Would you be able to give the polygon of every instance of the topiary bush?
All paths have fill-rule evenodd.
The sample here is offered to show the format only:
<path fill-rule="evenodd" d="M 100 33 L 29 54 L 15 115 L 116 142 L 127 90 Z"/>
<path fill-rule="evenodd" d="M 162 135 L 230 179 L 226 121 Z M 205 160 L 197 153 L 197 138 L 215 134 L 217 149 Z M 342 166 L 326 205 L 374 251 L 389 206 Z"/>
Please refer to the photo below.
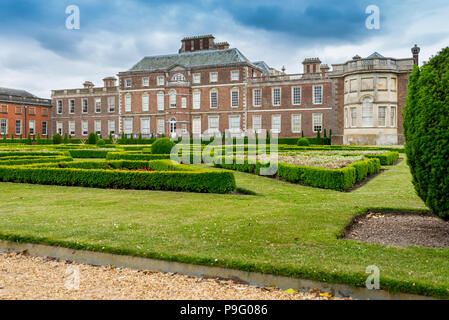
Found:
<path fill-rule="evenodd" d="M 62 142 L 62 136 L 58 133 L 56 133 L 53 137 L 53 144 L 61 144 Z"/>
<path fill-rule="evenodd" d="M 420 68 L 415 67 L 409 79 L 408 95 L 404 115 L 404 133 L 406 141 L 406 149 L 407 159 L 413 178 L 413 183 L 418 194 L 430 209 L 444 219 L 449 220 L 449 198 L 446 193 L 449 188 L 449 68 L 449 47 L 444 49 Z"/>
<path fill-rule="evenodd" d="M 172 149 L 175 145 L 175 144 L 171 139 L 167 138 L 161 138 L 157 140 L 151 145 L 152 154 L 156 154 L 161 155 L 166 154 L 170 154 Z"/>
<path fill-rule="evenodd" d="M 300 146 L 310 146 L 309 140 L 306 138 L 301 138 L 299 139 L 298 140 L 297 145 Z"/>
<path fill-rule="evenodd" d="M 96 144 L 98 147 L 104 147 L 106 143 L 104 139 L 99 139 Z"/>
<path fill-rule="evenodd" d="M 97 142 L 97 134 L 92 132 L 92 133 L 89 134 L 87 143 L 91 145 L 95 145 Z"/>

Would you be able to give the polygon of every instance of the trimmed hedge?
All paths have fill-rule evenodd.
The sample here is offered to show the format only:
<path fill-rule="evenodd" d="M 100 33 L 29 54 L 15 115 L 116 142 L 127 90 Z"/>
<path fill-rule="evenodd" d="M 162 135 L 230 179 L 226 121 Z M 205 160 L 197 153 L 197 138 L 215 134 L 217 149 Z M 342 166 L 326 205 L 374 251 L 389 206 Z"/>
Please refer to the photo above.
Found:
<path fill-rule="evenodd" d="M 8 151 L 6 152 L 0 151 L 0 159 L 6 157 L 17 157 L 32 156 L 36 157 L 53 156 L 61 156 L 65 154 L 62 152 L 50 152 L 26 151 L 22 152 L 18 151 Z"/>
<path fill-rule="evenodd" d="M 77 150 L 68 150 L 68 151 L 73 158 L 106 158 L 108 154 L 111 151 L 107 150 L 83 149 L 79 149 Z"/>
<path fill-rule="evenodd" d="M 365 159 L 365 160 L 353 163 L 342 169 L 331 169 L 315 167 L 300 166 L 283 163 L 278 164 L 277 176 L 287 181 L 294 183 L 298 183 L 309 186 L 340 191 L 344 191 L 352 187 L 357 183 L 362 181 L 371 175 L 380 172 L 380 163 L 379 159 Z M 260 174 L 260 169 L 268 165 L 258 161 L 254 164 L 245 159 L 242 164 L 237 164 L 236 158 L 233 158 L 232 164 L 226 164 L 226 158 L 222 157 L 220 162 L 214 165 L 216 167 L 244 172 L 249 173 Z"/>
<path fill-rule="evenodd" d="M 170 159 L 170 154 L 164 155 L 148 154 L 129 152 L 109 152 L 106 157 L 107 160 L 157 160 Z"/>
<path fill-rule="evenodd" d="M 10 166 L 27 165 L 39 163 L 56 163 L 66 161 L 70 161 L 74 160 L 70 157 L 65 157 L 59 156 L 61 157 L 37 157 L 31 158 L 33 157 L 25 158 L 18 158 L 7 160 L 0 160 L 0 166 Z"/>
<path fill-rule="evenodd" d="M 172 164 L 171 161 L 148 162 L 149 167 L 171 169 L 177 171 L 158 171 L 148 172 L 93 169 L 63 168 L 23 166 L 0 166 L 0 181 L 7 182 L 40 184 L 47 185 L 74 186 L 101 188 L 133 189 L 140 190 L 158 190 L 208 193 L 218 193 L 222 194 L 236 191 L 236 184 L 233 172 L 200 169 L 196 168 L 194 171 L 186 168 L 180 168 L 185 166 Z M 80 162 L 74 165 L 89 166 L 89 164 Z M 128 162 L 121 162 L 120 166 L 125 165 L 132 165 Z M 91 163 L 90 166 L 97 166 L 98 164 Z M 59 164 L 62 166 L 71 166 L 66 164 Z"/>
<path fill-rule="evenodd" d="M 397 152 L 388 152 L 390 153 L 386 153 L 378 155 L 363 155 L 367 158 L 376 158 L 380 160 L 381 165 L 388 166 L 395 164 L 398 161 L 399 157 L 399 153 Z"/>

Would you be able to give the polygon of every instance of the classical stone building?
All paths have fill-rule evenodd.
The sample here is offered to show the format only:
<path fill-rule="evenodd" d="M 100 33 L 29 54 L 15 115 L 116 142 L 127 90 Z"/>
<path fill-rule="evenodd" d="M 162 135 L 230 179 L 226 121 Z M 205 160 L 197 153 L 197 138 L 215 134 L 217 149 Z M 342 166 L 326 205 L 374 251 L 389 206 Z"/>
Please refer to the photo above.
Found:
<path fill-rule="evenodd" d="M 17 138 L 31 136 L 37 136 L 38 134 L 42 137 L 46 137 L 50 132 L 49 128 L 50 122 L 52 104 L 51 100 L 39 98 L 32 94 L 23 90 L 4 88 L 0 88 L 0 137 L 4 136 Z"/>
<path fill-rule="evenodd" d="M 308 58 L 303 61 L 303 73 L 286 74 L 285 69 L 279 70 L 270 67 L 263 61 L 252 62 L 236 48 L 231 48 L 227 42 L 217 43 L 212 35 L 183 38 L 179 53 L 175 54 L 145 57 L 129 70 L 118 73 L 118 86 L 113 78 L 104 78 L 104 88 L 94 88 L 92 83 L 86 82 L 83 89 L 52 90 L 53 106 L 53 128 L 55 132 L 67 133 L 76 138 L 85 138 L 89 132 L 97 132 L 105 136 L 111 133 L 117 136 L 123 134 L 148 137 L 152 134 L 159 136 L 173 136 L 188 133 L 199 135 L 206 133 L 222 133 L 228 130 L 235 136 L 242 136 L 251 131 L 269 130 L 278 133 L 280 137 L 300 137 L 303 132 L 306 137 L 316 136 L 317 132 L 333 129 L 333 143 L 360 144 L 395 144 L 403 142 L 402 133 L 401 111 L 405 100 L 407 79 L 413 65 L 413 59 L 399 59 L 385 58 L 376 53 L 365 59 L 358 57 L 344 64 L 334 65 L 332 70 L 318 58 Z"/>

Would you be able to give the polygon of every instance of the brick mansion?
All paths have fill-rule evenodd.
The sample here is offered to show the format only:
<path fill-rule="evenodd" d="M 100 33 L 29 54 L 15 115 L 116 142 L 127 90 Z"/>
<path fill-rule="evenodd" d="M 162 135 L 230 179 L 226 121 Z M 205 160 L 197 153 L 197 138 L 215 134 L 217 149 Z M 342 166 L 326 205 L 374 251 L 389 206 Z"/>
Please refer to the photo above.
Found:
<path fill-rule="evenodd" d="M 408 76 L 414 65 L 418 63 L 419 49 L 416 45 L 412 50 L 413 57 L 402 59 L 384 57 L 377 52 L 365 58 L 357 56 L 344 63 L 332 65 L 332 69 L 317 58 L 304 59 L 302 73 L 290 74 L 272 68 L 262 61 L 251 61 L 236 48 L 231 48 L 227 42 L 216 42 L 212 35 L 183 38 L 179 53 L 146 57 L 128 70 L 118 73 L 117 77 L 105 77 L 103 87 L 95 87 L 92 82 L 86 81 L 81 88 L 52 90 L 51 126 L 43 134 L 66 133 L 75 138 L 86 138 L 90 132 L 96 132 L 104 137 L 123 134 L 147 137 L 151 135 L 179 136 L 185 134 L 221 133 L 228 130 L 237 137 L 264 129 L 276 133 L 281 137 L 315 137 L 318 131 L 332 130 L 332 143 L 337 144 L 403 144 L 402 112 L 407 94 Z"/>

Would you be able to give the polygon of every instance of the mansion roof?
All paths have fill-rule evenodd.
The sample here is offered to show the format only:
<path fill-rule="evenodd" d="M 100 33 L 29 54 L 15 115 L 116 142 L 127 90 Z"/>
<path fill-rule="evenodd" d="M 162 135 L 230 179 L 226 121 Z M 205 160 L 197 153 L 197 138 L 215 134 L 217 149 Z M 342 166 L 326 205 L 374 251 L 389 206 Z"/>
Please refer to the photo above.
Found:
<path fill-rule="evenodd" d="M 23 104 L 38 105 L 47 106 L 51 106 L 51 100 L 38 98 L 38 97 L 24 90 L 7 88 L 0 87 L 0 102 L 11 103 Z"/>
<path fill-rule="evenodd" d="M 154 56 L 146 57 L 144 58 L 129 70 L 130 72 L 137 71 L 144 71 L 167 70 L 174 66 L 179 65 L 187 68 L 198 67 L 244 63 L 251 63 L 237 48 L 231 48 L 233 49 L 219 50 L 209 50 L 190 52 L 186 52 L 178 54 Z"/>

